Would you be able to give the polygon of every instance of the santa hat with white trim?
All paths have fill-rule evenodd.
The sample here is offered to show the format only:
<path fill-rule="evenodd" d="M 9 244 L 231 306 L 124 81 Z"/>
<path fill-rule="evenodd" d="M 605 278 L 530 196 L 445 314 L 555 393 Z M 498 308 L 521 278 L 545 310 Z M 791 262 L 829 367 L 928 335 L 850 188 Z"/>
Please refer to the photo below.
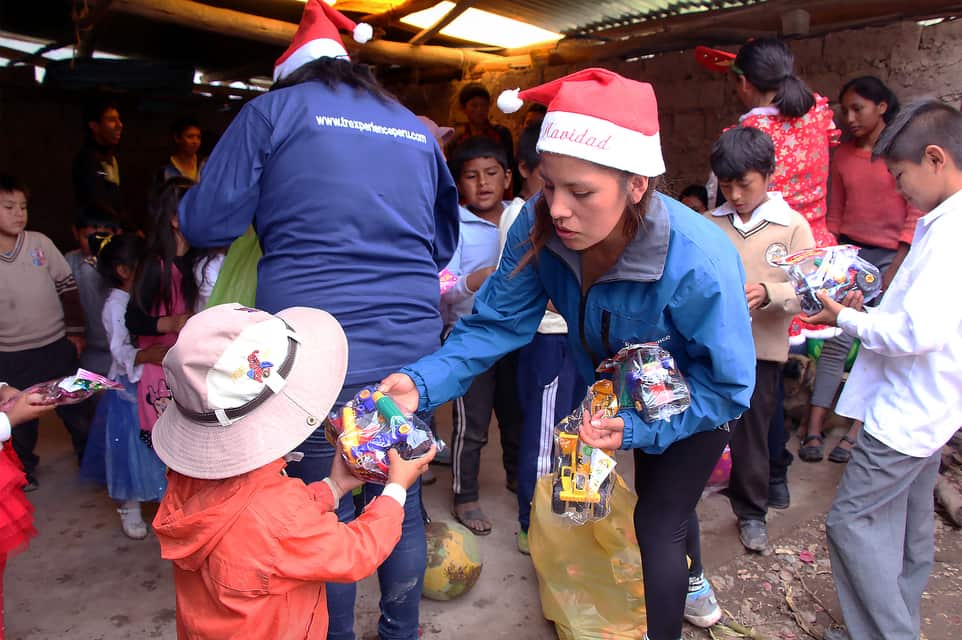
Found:
<path fill-rule="evenodd" d="M 665 173 L 665 168 L 660 142 L 660 132 L 656 97 L 650 84 L 629 79 L 605 69 L 589 68 L 530 89 L 505 91 L 497 100 L 498 108 L 507 114 L 520 110 L 524 99 L 546 104 L 548 110 L 542 126 L 537 148 L 539 152 L 550 152 L 575 157 L 642 176 L 654 177 Z"/>
<path fill-rule="evenodd" d="M 322 0 L 307 0 L 301 21 L 291 44 L 282 56 L 276 61 L 274 71 L 274 82 L 279 81 L 306 63 L 323 57 L 340 58 L 348 58 L 348 54 L 338 33 L 339 29 L 352 32 L 355 41 L 363 44 L 373 37 L 373 28 L 367 24 L 356 24 Z"/>

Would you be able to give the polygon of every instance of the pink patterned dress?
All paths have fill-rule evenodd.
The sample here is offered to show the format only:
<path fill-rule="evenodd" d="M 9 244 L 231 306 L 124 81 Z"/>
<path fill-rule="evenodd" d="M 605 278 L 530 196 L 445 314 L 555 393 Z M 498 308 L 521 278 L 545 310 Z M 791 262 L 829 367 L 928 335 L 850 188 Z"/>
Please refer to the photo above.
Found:
<path fill-rule="evenodd" d="M 162 366 L 146 362 L 143 366 L 141 378 L 137 385 L 138 410 L 141 430 L 151 431 L 156 421 L 172 399 Z M 162 301 L 155 305 L 152 310 L 152 315 L 159 317 L 184 314 L 189 311 L 182 293 L 182 274 L 176 265 L 172 265 L 171 278 L 172 303 L 170 311 Z M 137 336 L 137 345 L 140 350 L 158 344 L 171 347 L 177 340 L 177 334 L 163 334 L 154 336 Z"/>

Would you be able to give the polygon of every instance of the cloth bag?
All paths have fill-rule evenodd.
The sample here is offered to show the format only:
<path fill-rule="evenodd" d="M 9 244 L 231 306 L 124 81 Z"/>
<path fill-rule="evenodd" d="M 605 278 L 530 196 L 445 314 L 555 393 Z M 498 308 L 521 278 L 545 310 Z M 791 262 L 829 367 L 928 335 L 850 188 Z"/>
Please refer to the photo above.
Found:
<path fill-rule="evenodd" d="M 230 246 L 208 301 L 207 308 L 226 303 L 239 303 L 244 306 L 254 308 L 257 285 L 257 269 L 262 253 L 257 235 L 251 227 Z"/>
<path fill-rule="evenodd" d="M 529 541 L 532 560 L 537 574 L 543 616 L 554 623 L 560 640 L 638 640 L 644 637 L 646 621 L 642 566 L 633 517 L 636 498 L 618 474 L 614 474 L 615 480 L 611 497 L 611 512 L 606 518 L 577 526 L 554 514 L 551 508 L 552 475 L 545 475 L 538 480 L 532 505 Z"/>

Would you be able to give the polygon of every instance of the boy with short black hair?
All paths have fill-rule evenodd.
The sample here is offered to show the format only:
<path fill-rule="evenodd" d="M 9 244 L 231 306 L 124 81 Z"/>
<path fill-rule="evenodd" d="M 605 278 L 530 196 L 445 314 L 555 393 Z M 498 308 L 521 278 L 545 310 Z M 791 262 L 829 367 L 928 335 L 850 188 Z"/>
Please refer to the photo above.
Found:
<path fill-rule="evenodd" d="M 453 155 L 458 147 L 475 137 L 485 137 L 500 145 L 506 162 L 505 166 L 510 169 L 514 164 L 514 144 L 511 132 L 505 126 L 492 124 L 489 119 L 489 114 L 491 99 L 489 91 L 482 85 L 478 83 L 469 83 L 464 86 L 459 93 L 459 104 L 468 121 L 460 126 L 449 148 L 449 155 Z"/>
<path fill-rule="evenodd" d="M 711 164 L 727 202 L 711 212 L 709 218 L 719 226 L 737 248 L 746 272 L 745 292 L 752 318 L 752 330 L 756 352 L 756 383 L 750 406 L 733 427 L 731 444 L 732 466 L 729 493 L 732 508 L 738 519 L 739 537 L 746 549 L 761 552 L 769 547 L 766 520 L 769 499 L 769 427 L 776 408 L 781 366 L 787 361 L 789 348 L 788 330 L 792 317 L 800 311 L 799 301 L 786 274 L 776 263 L 781 257 L 816 246 L 809 225 L 801 215 L 790 208 L 779 193 L 767 192 L 775 166 L 774 141 L 764 132 L 756 128 L 738 127 L 724 132 L 712 147 Z"/>
<path fill-rule="evenodd" d="M 499 225 L 506 203 L 501 198 L 511 181 L 511 172 L 504 152 L 497 143 L 485 137 L 474 137 L 458 147 L 450 162 L 451 172 L 457 183 L 463 205 L 460 210 L 460 232 L 458 245 L 447 269 L 459 278 L 455 286 L 441 296 L 441 311 L 446 335 L 460 318 L 471 313 L 475 294 L 498 265 L 500 256 Z M 516 485 L 517 458 L 521 425 L 517 386 L 517 351 L 503 358 L 488 370 L 476 377 L 466 394 L 455 402 L 453 418 L 454 425 L 452 458 L 453 468 L 454 512 L 456 519 L 477 535 L 488 535 L 491 530 L 491 522 L 480 508 L 478 480 L 481 448 L 486 444 L 492 409 L 498 419 L 508 488 L 513 490 Z"/>
<path fill-rule="evenodd" d="M 834 579 L 848 631 L 828 631 L 826 638 L 905 640 L 919 638 L 921 597 L 932 568 L 934 553 L 933 491 L 939 468 L 941 449 L 962 423 L 962 299 L 945 285 L 957 269 L 958 238 L 962 237 L 962 113 L 936 99 L 923 99 L 905 107 L 884 130 L 872 154 L 884 159 L 899 189 L 911 205 L 926 213 L 917 223 L 911 249 L 878 306 L 863 314 L 861 294 L 851 292 L 842 305 L 821 294 L 822 310 L 808 321 L 836 325 L 861 341 L 861 350 L 835 409 L 837 413 L 864 422 L 826 522 Z"/>

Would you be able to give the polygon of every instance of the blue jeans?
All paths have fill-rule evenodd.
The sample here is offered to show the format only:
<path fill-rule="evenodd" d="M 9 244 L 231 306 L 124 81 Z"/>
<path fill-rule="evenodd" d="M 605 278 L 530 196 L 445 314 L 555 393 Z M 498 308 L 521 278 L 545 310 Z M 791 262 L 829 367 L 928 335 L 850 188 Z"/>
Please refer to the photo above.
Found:
<path fill-rule="evenodd" d="M 408 490 L 401 538 L 393 552 L 378 569 L 381 598 L 378 631 L 381 640 L 418 640 L 419 612 L 427 554 L 425 532 L 421 508 L 419 480 Z M 290 476 L 300 478 L 307 483 L 321 480 L 329 475 L 336 450 L 326 441 L 323 428 L 318 428 L 297 450 L 305 454 L 302 461 L 288 464 L 287 471 Z M 356 592 L 356 583 L 341 584 L 327 583 L 327 601 L 329 620 L 328 640 L 356 640 L 353 629 Z M 355 504 L 350 494 L 342 497 L 337 509 L 338 519 L 348 523 L 356 517 Z M 380 494 L 383 486 L 367 483 L 363 487 L 365 503 Z M 338 407 L 355 395 L 359 387 L 343 390 L 338 402 Z"/>

